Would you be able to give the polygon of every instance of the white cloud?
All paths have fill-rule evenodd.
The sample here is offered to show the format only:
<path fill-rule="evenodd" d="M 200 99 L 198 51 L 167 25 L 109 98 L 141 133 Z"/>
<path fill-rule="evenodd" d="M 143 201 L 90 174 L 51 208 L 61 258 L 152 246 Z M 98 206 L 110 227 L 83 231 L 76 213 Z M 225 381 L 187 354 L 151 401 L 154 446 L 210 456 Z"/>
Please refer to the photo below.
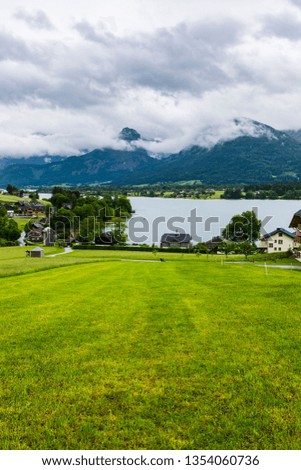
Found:
<path fill-rule="evenodd" d="M 229 135 L 238 129 L 229 124 L 233 117 L 246 116 L 280 128 L 301 128 L 301 115 L 298 104 L 301 98 L 301 64 L 298 50 L 301 46 L 301 12 L 291 0 L 256 0 L 242 4 L 241 0 L 213 0 L 207 3 L 196 0 L 136 0 L 104 2 L 101 9 L 97 0 L 89 0 L 89 9 L 83 0 L 55 2 L 32 0 L 26 1 L 26 10 L 15 0 L 3 7 L 3 26 L 0 30 L 0 69 L 1 79 L 0 102 L 0 155 L 20 155 L 54 153 L 72 154 L 97 147 L 125 145 L 115 140 L 119 132 L 125 126 L 134 127 L 147 138 L 161 138 L 161 143 L 149 142 L 144 144 L 153 152 L 174 152 L 194 142 L 210 144 L 224 134 Z"/>
<path fill-rule="evenodd" d="M 276 36 L 286 38 L 293 41 L 299 41 L 301 38 L 301 17 L 296 16 L 293 12 L 288 12 L 284 11 L 282 15 L 269 14 L 265 16 L 263 20 L 263 24 L 262 33 L 269 36 Z"/>
<path fill-rule="evenodd" d="M 23 21 L 29 25 L 27 26 L 37 29 L 45 29 L 49 30 L 54 29 L 54 27 L 49 19 L 45 13 L 44 11 L 38 10 L 31 13 L 28 12 L 22 8 L 19 8 L 15 14 L 15 18 L 16 18 Z"/>

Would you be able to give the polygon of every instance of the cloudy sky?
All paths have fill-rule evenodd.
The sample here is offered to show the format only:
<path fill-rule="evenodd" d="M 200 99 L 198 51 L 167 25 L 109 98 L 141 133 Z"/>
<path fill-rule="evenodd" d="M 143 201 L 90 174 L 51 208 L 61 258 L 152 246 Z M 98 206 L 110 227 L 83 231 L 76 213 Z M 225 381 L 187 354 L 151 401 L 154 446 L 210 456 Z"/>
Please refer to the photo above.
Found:
<path fill-rule="evenodd" d="M 123 126 L 133 127 L 146 137 L 160 139 L 161 143 L 145 144 L 154 152 L 172 152 L 192 143 L 233 132 L 230 119 L 241 117 L 254 119 L 280 129 L 301 129 L 301 0 L 172 0 L 45 0 L 9 1 L 1 0 L 0 37 L 0 156 L 11 156 L 53 154 L 71 155 L 90 149 L 112 145 L 121 146 L 116 137 Z"/>

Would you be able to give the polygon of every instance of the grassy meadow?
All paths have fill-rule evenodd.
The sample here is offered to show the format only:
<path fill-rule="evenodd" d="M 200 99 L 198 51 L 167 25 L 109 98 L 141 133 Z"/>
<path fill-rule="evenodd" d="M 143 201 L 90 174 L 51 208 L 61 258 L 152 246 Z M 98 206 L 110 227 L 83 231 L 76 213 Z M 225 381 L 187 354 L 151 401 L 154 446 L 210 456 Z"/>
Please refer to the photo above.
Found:
<path fill-rule="evenodd" d="M 25 225 L 29 222 L 33 222 L 34 220 L 33 218 L 25 217 L 14 217 L 13 219 L 18 225 L 18 227 L 21 231 L 24 230 Z M 0 255 L 0 260 L 1 258 L 1 253 Z"/>
<path fill-rule="evenodd" d="M 31 199 L 27 197 L 28 198 L 23 198 L 18 196 L 6 194 L 0 194 L 0 203 L 14 203 L 22 201 L 27 202 L 31 202 Z M 37 201 L 45 205 L 50 205 L 50 202 L 46 200 L 42 199 L 44 200 L 39 200 Z"/>
<path fill-rule="evenodd" d="M 23 198 L 17 196 L 6 194 L 0 194 L 0 203 L 13 203 L 18 202 L 24 200 Z M 26 199 L 27 201 L 29 200 L 27 199 Z"/>
<path fill-rule="evenodd" d="M 79 251 L 55 257 L 47 257 L 60 251 L 55 248 L 48 248 L 44 259 L 25 258 L 25 248 L 0 248 L 0 341 L 0 449 L 299 449 L 301 444 L 301 424 L 300 297 L 301 271 L 273 269 L 266 270 L 255 263 L 235 264 L 226 262 L 224 258 L 179 254 L 165 254 L 166 263 L 155 262 L 161 254 L 108 251 Z"/>

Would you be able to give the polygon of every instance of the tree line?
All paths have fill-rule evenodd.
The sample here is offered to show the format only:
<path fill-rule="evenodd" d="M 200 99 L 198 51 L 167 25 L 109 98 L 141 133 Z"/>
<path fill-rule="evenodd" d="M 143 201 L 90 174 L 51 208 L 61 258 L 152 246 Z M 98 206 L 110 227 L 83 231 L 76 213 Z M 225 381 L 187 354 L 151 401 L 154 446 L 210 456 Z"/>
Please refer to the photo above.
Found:
<path fill-rule="evenodd" d="M 110 239 L 106 235 L 106 242 L 117 243 L 125 243 L 127 238 L 125 232 L 126 227 L 125 220 L 131 216 L 132 210 L 131 204 L 125 195 L 118 195 L 112 196 L 107 194 L 102 197 L 81 194 L 78 190 L 72 190 L 59 187 L 54 187 L 52 191 L 52 196 L 50 199 L 52 206 L 49 210 L 49 219 L 50 227 L 54 229 L 58 239 L 73 241 L 102 243 L 104 237 L 104 233 L 110 232 Z"/>
<path fill-rule="evenodd" d="M 18 226 L 17 222 L 7 216 L 7 211 L 5 207 L 1 207 L 0 210 L 0 246 L 13 246 L 18 244 L 18 240 L 21 236 L 21 232 Z"/>

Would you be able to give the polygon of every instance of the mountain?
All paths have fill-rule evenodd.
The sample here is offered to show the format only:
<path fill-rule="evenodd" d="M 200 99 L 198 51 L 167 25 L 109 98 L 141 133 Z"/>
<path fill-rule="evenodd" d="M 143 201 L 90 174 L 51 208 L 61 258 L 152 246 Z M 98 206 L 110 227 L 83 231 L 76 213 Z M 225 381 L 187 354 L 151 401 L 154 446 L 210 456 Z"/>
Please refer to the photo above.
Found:
<path fill-rule="evenodd" d="M 5 167 L 0 173 L 0 185 L 5 186 L 9 183 L 19 186 L 31 185 L 88 184 L 109 183 L 118 185 L 127 184 L 146 184 L 167 181 L 177 181 L 198 179 L 207 184 L 224 184 L 255 183 L 279 181 L 295 181 L 301 179 L 301 143 L 288 132 L 276 130 L 262 123 L 246 119 L 234 120 L 226 131 L 222 130 L 216 141 L 208 143 L 213 134 L 211 129 L 207 135 L 200 135 L 192 145 L 175 154 L 159 159 L 153 158 L 143 147 L 144 140 L 135 129 L 124 128 L 119 135 L 119 140 L 124 140 L 129 144 L 126 150 L 117 150 L 109 148 L 98 149 L 81 156 L 73 156 L 57 161 L 40 165 L 14 160 L 14 164 Z"/>
<path fill-rule="evenodd" d="M 295 181 L 301 179 L 301 144 L 284 132 L 276 130 L 253 120 L 253 127 L 249 135 L 239 130 L 239 136 L 230 140 L 220 141 L 210 148 L 206 148 L 195 145 L 183 150 L 176 155 L 172 155 L 160 162 L 160 181 L 172 181 L 198 179 L 208 184 L 230 184 L 284 181 Z M 154 172 L 139 176 L 139 183 L 153 183 L 158 181 L 157 167 Z"/>
<path fill-rule="evenodd" d="M 141 140 L 141 135 L 134 129 L 133 129 L 126 127 L 127 128 L 123 128 L 121 132 L 119 134 L 119 139 L 122 140 L 129 142 Z"/>
<path fill-rule="evenodd" d="M 285 131 L 288 135 L 300 143 L 301 143 L 301 130 L 289 130 Z"/>
<path fill-rule="evenodd" d="M 65 160 L 68 157 L 56 156 L 50 156 L 46 155 L 44 156 L 36 156 L 16 158 L 12 158 L 4 157 L 0 158 L 0 170 L 2 170 L 7 167 L 13 165 L 17 164 L 28 165 L 44 165 L 49 163 L 58 162 Z"/>
<path fill-rule="evenodd" d="M 18 164 L 10 165 L 1 172 L 0 177 L 0 185 L 5 185 L 6 181 L 11 182 L 16 186 L 37 185 L 81 184 L 104 183 L 113 183 L 122 181 L 124 175 L 130 175 L 149 167 L 153 160 L 143 148 L 136 148 L 135 149 L 127 151 L 109 149 L 95 150 L 84 155 L 69 157 L 61 161 L 43 165 Z"/>

